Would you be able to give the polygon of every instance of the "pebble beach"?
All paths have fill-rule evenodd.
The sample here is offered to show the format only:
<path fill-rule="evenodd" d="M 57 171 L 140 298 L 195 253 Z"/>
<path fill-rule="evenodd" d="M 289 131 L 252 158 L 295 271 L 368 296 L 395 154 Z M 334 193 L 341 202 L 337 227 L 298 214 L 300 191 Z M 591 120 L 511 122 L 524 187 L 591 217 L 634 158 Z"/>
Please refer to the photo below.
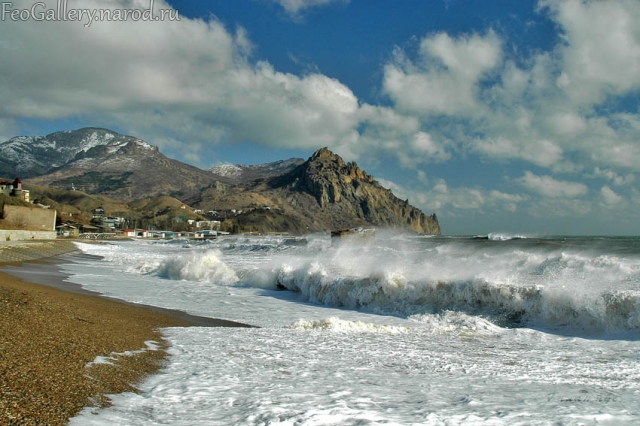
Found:
<path fill-rule="evenodd" d="M 53 273 L 44 275 L 48 285 L 30 283 L 5 271 L 10 270 L 26 270 L 42 266 L 43 260 L 78 250 L 70 240 L 1 243 L 0 248 L 0 355 L 0 425 L 53 425 L 64 424 L 88 405 L 98 408 L 110 405 L 106 395 L 136 390 L 136 385 L 145 377 L 158 371 L 166 360 L 166 343 L 160 330 L 164 327 L 184 327 L 194 325 L 232 325 L 209 320 L 208 324 L 199 324 L 199 319 L 175 312 L 164 312 L 141 306 L 128 304 L 94 295 L 60 290 L 55 283 L 62 280 Z"/>

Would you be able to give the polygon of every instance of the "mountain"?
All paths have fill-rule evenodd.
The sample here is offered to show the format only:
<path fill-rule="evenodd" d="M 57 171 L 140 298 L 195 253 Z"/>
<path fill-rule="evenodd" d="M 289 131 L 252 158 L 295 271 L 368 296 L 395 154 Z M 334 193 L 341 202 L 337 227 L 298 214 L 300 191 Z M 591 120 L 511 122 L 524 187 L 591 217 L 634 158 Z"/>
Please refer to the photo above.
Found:
<path fill-rule="evenodd" d="M 218 184 L 202 192 L 202 196 L 195 204 L 204 210 L 234 209 L 245 212 L 237 218 L 246 230 L 250 225 L 253 230 L 272 230 L 296 232 L 322 231 L 360 226 L 375 226 L 411 230 L 415 232 L 429 234 L 440 234 L 441 230 L 436 215 L 427 216 L 418 209 L 395 197 L 391 191 L 382 187 L 373 177 L 361 170 L 355 162 L 345 163 L 343 159 L 326 148 L 322 148 L 314 153 L 309 159 L 288 172 L 268 179 L 261 179 L 232 186 Z"/>
<path fill-rule="evenodd" d="M 14 174 L 21 176 L 40 175 L 30 179 L 30 183 L 64 189 L 76 189 L 92 194 L 101 194 L 125 200 L 164 195 L 183 198 L 191 197 L 215 181 L 216 177 L 209 172 L 164 156 L 157 148 L 138 138 L 122 135 L 103 129 L 88 128 L 70 132 L 60 132 L 41 138 L 15 138 L 1 145 L 8 152 L 24 152 L 28 161 L 23 161 Z M 3 168 L 1 173 L 11 176 L 10 172 Z M 54 155 L 55 150 L 61 151 Z M 44 169 L 44 173 L 37 172 Z"/>
<path fill-rule="evenodd" d="M 174 219 L 185 214 L 175 212 L 175 206 L 183 203 L 190 206 L 190 213 L 211 219 L 224 221 L 226 227 L 241 231 L 280 232 L 304 233 L 362 226 L 371 226 L 410 230 L 426 234 L 440 234 L 440 227 L 435 214 L 428 216 L 380 185 L 372 176 L 361 170 L 355 162 L 345 163 L 343 159 L 326 148 L 319 149 L 306 161 L 297 158 L 260 165 L 224 165 L 205 170 L 166 157 L 154 146 L 138 138 L 122 135 L 106 129 L 86 128 L 73 131 L 59 132 L 43 137 L 16 137 L 0 145 L 0 176 L 28 178 L 28 184 L 57 190 L 39 194 L 44 199 L 72 207 L 87 215 L 91 205 L 107 201 L 94 198 L 79 198 L 78 193 L 109 197 L 113 204 L 123 203 L 118 211 L 125 211 L 131 220 L 149 220 L 155 223 L 158 213 Z"/>
<path fill-rule="evenodd" d="M 423 212 L 394 196 L 391 190 L 382 187 L 372 176 L 361 170 L 355 162 L 345 163 L 342 158 L 326 148 L 322 148 L 314 153 L 310 159 L 292 171 L 271 181 L 271 185 L 274 189 L 288 191 L 292 202 L 308 205 L 308 196 L 313 197 L 320 211 L 332 228 L 349 227 L 352 222 L 359 222 L 368 225 L 397 228 L 407 228 L 419 233 L 432 234 L 440 234 L 441 230 L 436 215 L 426 216 Z"/>
<path fill-rule="evenodd" d="M 43 136 L 30 137 L 26 136 L 18 136 L 0 144 L 0 175 L 8 177 L 20 176 L 22 178 L 29 178 L 49 173 L 69 163 L 81 152 L 85 152 L 95 147 L 110 144 L 125 143 L 138 138 L 128 137 L 106 129 L 94 128 L 84 128 L 79 130 L 58 132 Z"/>
<path fill-rule="evenodd" d="M 276 176 L 281 175 L 292 170 L 304 162 L 304 159 L 298 158 L 294 158 L 287 160 L 282 160 L 265 164 L 257 165 L 239 165 L 225 164 L 212 167 L 208 170 L 219 178 L 220 180 L 235 184 L 245 183 L 259 179 L 264 179 Z"/>

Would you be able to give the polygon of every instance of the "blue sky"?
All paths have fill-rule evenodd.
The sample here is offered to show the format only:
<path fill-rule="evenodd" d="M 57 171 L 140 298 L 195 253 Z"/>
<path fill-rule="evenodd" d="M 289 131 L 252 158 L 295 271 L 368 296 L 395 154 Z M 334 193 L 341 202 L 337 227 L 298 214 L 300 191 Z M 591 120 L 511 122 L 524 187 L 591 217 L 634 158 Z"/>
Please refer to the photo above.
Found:
<path fill-rule="evenodd" d="M 380 182 L 427 213 L 436 212 L 446 234 L 520 233 L 525 234 L 640 234 L 640 191 L 636 179 L 640 163 L 640 1 L 511 1 L 251 0 L 221 1 L 154 0 L 154 13 L 163 9 L 179 11 L 181 21 L 64 21 L 12 20 L 8 10 L 0 22 L 0 98 L 0 141 L 18 135 L 37 135 L 88 126 L 105 127 L 145 139 L 169 156 L 203 168 L 222 163 L 253 164 L 295 157 L 306 157 L 324 145 L 373 174 Z M 151 0 L 68 0 L 68 9 L 147 10 Z M 25 0 L 11 7 L 25 11 L 37 2 Z M 47 0 L 40 11 L 57 9 L 57 1 Z"/>

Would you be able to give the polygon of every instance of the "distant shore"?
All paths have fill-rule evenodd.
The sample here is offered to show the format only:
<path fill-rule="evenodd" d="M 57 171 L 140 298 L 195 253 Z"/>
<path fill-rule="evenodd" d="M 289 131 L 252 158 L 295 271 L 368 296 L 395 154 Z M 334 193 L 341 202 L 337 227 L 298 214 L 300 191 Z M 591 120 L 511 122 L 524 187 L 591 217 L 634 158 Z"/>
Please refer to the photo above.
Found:
<path fill-rule="evenodd" d="M 64 280 L 65 276 L 57 269 L 55 256 L 78 251 L 74 243 L 67 240 L 0 243 L 0 365 L 0 424 L 63 424 L 87 406 L 104 406 L 110 404 L 105 395 L 136 390 L 135 385 L 148 375 L 157 372 L 167 360 L 166 343 L 159 329 L 163 327 L 212 326 L 245 326 L 238 323 L 194 316 L 181 312 L 132 304 L 101 297 Z M 93 363 L 97 359 L 107 359 L 108 363 Z"/>

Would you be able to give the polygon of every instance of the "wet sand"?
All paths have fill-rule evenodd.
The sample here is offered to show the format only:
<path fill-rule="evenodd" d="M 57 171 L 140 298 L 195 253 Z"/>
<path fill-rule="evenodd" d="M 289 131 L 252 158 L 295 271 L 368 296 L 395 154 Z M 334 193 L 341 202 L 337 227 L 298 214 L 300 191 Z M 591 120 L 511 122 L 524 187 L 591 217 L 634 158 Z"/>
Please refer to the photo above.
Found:
<path fill-rule="evenodd" d="M 63 240 L 38 246 L 37 242 L 16 246 L 0 245 L 0 376 L 0 425 L 64 424 L 86 406 L 98 407 L 110 404 L 105 395 L 136 390 L 135 385 L 148 375 L 156 373 L 167 360 L 166 344 L 160 329 L 166 327 L 209 326 L 246 326 L 235 322 L 192 316 L 182 312 L 132 304 L 103 297 L 87 291 L 75 284 L 67 282 L 57 266 L 59 260 L 52 256 L 73 251 L 76 247 Z M 42 260 L 7 263 L 7 257 L 25 253 L 35 260 L 42 254 Z M 110 363 L 93 363 L 99 357 L 106 357 Z M 149 350 L 150 345 L 158 350 Z"/>

